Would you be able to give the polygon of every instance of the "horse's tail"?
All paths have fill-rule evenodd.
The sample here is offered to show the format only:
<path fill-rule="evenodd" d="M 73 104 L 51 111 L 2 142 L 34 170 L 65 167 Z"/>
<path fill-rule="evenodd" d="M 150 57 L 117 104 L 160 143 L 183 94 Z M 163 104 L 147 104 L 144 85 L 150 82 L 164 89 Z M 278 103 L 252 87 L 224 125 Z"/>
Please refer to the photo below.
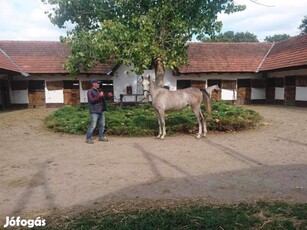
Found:
<path fill-rule="evenodd" d="M 210 96 L 208 92 L 207 93 L 206 89 L 203 89 L 201 90 L 203 94 L 203 99 L 206 110 L 208 114 L 211 114 L 212 110 L 212 108 Z"/>

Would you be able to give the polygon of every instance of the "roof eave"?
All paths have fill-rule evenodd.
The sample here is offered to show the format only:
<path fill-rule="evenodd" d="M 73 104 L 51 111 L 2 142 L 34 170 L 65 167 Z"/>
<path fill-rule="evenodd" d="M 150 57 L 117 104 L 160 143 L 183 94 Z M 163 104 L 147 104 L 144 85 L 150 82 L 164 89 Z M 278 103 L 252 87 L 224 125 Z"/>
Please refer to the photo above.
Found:
<path fill-rule="evenodd" d="M 305 65 L 300 65 L 292 66 L 282 67 L 278 68 L 274 67 L 266 69 L 261 69 L 260 68 L 259 73 L 268 72 L 274 72 L 279 71 L 292 70 L 304 68 L 307 68 L 307 64 Z"/>
<path fill-rule="evenodd" d="M 250 70 L 243 70 L 245 71 L 239 70 L 235 70 L 237 71 L 205 71 L 189 72 L 180 72 L 179 70 L 179 74 L 228 74 L 226 73 L 236 74 L 253 73 L 257 73 L 257 72 Z"/>

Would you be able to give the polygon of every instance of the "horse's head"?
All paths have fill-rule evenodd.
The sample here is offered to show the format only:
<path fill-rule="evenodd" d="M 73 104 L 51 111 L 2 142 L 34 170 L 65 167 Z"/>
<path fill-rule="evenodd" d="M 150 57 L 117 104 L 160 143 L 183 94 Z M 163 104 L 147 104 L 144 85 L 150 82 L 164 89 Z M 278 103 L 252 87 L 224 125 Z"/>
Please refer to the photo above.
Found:
<path fill-rule="evenodd" d="M 142 80 L 143 92 L 145 98 L 147 98 L 149 94 L 150 84 L 150 76 L 149 74 L 146 78 L 146 76 L 142 76 Z"/>

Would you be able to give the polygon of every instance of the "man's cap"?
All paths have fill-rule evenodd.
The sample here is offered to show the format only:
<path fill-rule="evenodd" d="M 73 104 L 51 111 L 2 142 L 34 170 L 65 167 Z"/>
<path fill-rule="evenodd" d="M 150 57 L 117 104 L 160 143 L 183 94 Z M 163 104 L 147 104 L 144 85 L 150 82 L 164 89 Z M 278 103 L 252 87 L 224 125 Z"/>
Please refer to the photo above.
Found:
<path fill-rule="evenodd" d="M 91 82 L 91 84 L 98 83 L 98 85 L 101 81 L 97 79 L 92 79 Z"/>

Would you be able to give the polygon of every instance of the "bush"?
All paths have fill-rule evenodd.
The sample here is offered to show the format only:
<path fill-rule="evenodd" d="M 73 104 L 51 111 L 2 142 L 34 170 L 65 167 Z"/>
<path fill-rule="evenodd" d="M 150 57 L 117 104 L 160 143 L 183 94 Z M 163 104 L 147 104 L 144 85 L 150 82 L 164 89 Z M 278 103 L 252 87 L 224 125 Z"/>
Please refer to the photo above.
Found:
<path fill-rule="evenodd" d="M 251 128 L 258 124 L 262 117 L 256 112 L 252 110 L 241 108 L 243 107 L 228 104 L 222 101 L 216 101 L 212 106 L 212 114 L 210 119 L 208 123 L 209 130 L 220 131 L 239 131 Z"/>
<path fill-rule="evenodd" d="M 151 105 L 147 104 L 137 107 L 118 108 L 111 104 L 107 113 L 106 111 L 106 130 L 108 134 L 123 136 L 145 136 L 157 134 L 158 128 L 157 117 Z M 244 130 L 254 127 L 259 122 L 261 118 L 259 114 L 252 110 L 243 109 L 242 107 L 231 105 L 221 101 L 217 102 L 213 102 L 211 117 L 206 114 L 204 115 L 208 117 L 207 125 L 209 131 L 223 131 L 223 132 Z M 48 128 L 58 132 L 62 132 L 74 134 L 85 134 L 90 121 L 90 115 L 86 106 L 66 106 L 59 109 L 50 115 L 45 120 L 45 124 Z M 168 135 L 182 133 L 192 133 L 197 132 L 198 128 L 197 122 L 194 114 L 189 107 L 185 109 L 177 112 L 171 112 L 166 114 L 166 127 Z M 201 111 L 205 111 L 203 107 Z"/>
<path fill-rule="evenodd" d="M 83 134 L 85 133 L 90 122 L 90 117 L 86 107 L 80 106 L 65 106 L 52 113 L 52 114 L 46 117 L 45 122 L 46 127 L 55 131 L 73 134 Z"/>

